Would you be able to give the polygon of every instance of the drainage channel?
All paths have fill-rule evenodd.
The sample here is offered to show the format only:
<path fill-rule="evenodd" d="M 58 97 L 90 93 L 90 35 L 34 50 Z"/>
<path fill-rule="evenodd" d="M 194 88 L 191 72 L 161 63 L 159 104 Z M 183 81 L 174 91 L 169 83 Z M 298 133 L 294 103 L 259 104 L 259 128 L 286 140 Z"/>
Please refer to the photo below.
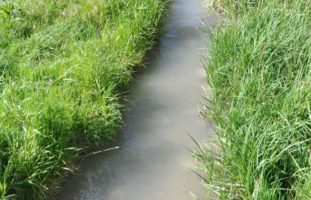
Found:
<path fill-rule="evenodd" d="M 125 115 L 125 124 L 119 139 L 119 148 L 91 156 L 83 161 L 80 172 L 75 175 L 62 192 L 54 198 L 61 200 L 190 200 L 195 196 L 199 199 L 203 199 L 204 193 L 200 180 L 192 171 L 194 164 L 190 151 L 196 147 L 188 135 L 189 133 L 198 140 L 206 140 L 212 132 L 212 124 L 205 121 L 198 116 L 199 108 L 203 93 L 202 87 L 205 83 L 205 72 L 202 66 L 201 58 L 207 51 L 206 47 L 208 42 L 202 30 L 203 26 L 202 20 L 210 27 L 216 21 L 216 17 L 203 8 L 201 0 L 174 0 L 167 11 L 168 13 L 164 24 L 165 30 L 156 48 L 151 56 L 146 69 L 134 81 L 129 99 L 128 110 Z"/>

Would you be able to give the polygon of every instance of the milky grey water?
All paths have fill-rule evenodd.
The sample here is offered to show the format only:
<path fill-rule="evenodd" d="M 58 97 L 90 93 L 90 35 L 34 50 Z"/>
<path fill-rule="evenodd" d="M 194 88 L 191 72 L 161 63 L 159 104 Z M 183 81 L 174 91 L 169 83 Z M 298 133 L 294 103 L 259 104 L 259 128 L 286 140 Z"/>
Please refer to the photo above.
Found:
<path fill-rule="evenodd" d="M 169 7 L 165 23 L 165 30 L 156 48 L 150 56 L 146 69 L 134 81 L 129 98 L 128 109 L 125 115 L 125 123 L 117 144 L 121 148 L 91 156 L 83 161 L 80 171 L 75 175 L 62 192 L 54 198 L 61 200 L 189 200 L 193 198 L 192 191 L 200 200 L 204 195 L 204 190 L 198 177 L 191 171 L 194 167 L 194 162 L 189 149 L 196 149 L 187 132 L 198 140 L 206 140 L 212 132 L 212 125 L 198 116 L 199 108 L 204 92 L 202 88 L 205 83 L 205 72 L 202 66 L 201 57 L 207 52 L 206 37 L 202 30 L 203 22 L 209 26 L 213 25 L 217 17 L 203 8 L 201 0 L 174 0 Z"/>

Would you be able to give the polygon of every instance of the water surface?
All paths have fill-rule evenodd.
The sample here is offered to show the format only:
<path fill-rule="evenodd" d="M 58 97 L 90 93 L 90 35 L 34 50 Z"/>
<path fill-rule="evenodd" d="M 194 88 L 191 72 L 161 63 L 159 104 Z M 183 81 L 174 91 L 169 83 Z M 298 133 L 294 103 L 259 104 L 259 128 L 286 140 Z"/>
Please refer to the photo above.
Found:
<path fill-rule="evenodd" d="M 128 101 L 128 110 L 125 115 L 125 123 L 117 145 L 121 148 L 91 156 L 83 161 L 80 172 L 75 175 L 65 188 L 56 198 L 60 200 L 184 200 L 192 200 L 191 190 L 200 200 L 204 194 L 200 179 L 191 171 L 195 166 L 189 150 L 196 148 L 187 134 L 190 134 L 199 140 L 206 140 L 212 131 L 212 125 L 202 119 L 198 115 L 200 103 L 204 94 L 202 88 L 205 83 L 204 70 L 201 63 L 201 56 L 206 53 L 206 38 L 202 30 L 203 22 L 211 26 L 215 22 L 216 17 L 203 8 L 200 0 L 175 0 L 169 7 L 165 25 L 165 30 L 156 48 L 151 55 L 146 68 L 134 81 Z"/>

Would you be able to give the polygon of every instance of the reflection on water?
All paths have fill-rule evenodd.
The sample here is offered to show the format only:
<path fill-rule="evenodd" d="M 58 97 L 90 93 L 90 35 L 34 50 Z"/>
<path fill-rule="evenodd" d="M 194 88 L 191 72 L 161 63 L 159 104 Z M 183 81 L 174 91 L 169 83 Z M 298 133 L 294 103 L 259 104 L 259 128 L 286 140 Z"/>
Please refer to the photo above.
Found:
<path fill-rule="evenodd" d="M 128 105 L 129 109 L 126 115 L 125 124 L 119 139 L 120 148 L 95 155 L 90 157 L 83 162 L 80 173 L 74 176 L 63 192 L 56 196 L 56 199 L 65 200 L 96 200 L 187 200 L 192 199 L 190 190 L 200 198 L 203 190 L 199 178 L 191 172 L 194 164 L 189 149 L 194 149 L 194 145 L 187 133 L 192 135 L 199 140 L 207 139 L 213 126 L 198 117 L 198 108 L 203 91 L 204 79 L 204 71 L 202 70 L 201 59 L 202 54 L 206 53 L 206 45 L 201 28 L 203 20 L 211 26 L 216 19 L 214 15 L 209 14 L 206 10 L 202 8 L 200 0 L 175 0 L 169 8 L 165 26 L 167 31 L 163 35 L 157 48 L 153 53 L 147 68 L 134 82 Z"/>

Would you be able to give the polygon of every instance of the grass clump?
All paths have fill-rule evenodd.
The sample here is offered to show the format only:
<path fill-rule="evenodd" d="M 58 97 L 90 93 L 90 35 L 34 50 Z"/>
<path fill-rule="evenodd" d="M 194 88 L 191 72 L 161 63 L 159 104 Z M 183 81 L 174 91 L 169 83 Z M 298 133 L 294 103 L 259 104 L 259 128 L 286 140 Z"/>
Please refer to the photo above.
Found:
<path fill-rule="evenodd" d="M 57 186 L 66 171 L 71 171 L 74 159 L 81 154 L 83 149 L 96 148 L 112 139 L 121 123 L 120 105 L 118 99 L 118 95 L 130 81 L 133 67 L 141 63 L 145 52 L 152 46 L 152 42 L 156 35 L 165 4 L 165 0 L 86 0 L 7 0 L 0 2 L 0 134 L 0 199 L 46 199 Z"/>
<path fill-rule="evenodd" d="M 214 6 L 218 5 L 226 15 L 226 19 L 224 23 L 215 34 L 209 60 L 207 66 L 208 82 L 212 91 L 212 96 L 207 105 L 210 109 L 205 113 L 214 120 L 218 128 L 215 148 L 205 148 L 197 156 L 206 175 L 204 178 L 206 186 L 213 190 L 222 199 L 255 199 L 262 200 L 291 199 L 304 200 L 311 199 L 311 41 L 310 36 L 311 2 L 303 0 L 284 1 L 280 0 L 234 0 L 232 1 L 214 1 Z"/>

